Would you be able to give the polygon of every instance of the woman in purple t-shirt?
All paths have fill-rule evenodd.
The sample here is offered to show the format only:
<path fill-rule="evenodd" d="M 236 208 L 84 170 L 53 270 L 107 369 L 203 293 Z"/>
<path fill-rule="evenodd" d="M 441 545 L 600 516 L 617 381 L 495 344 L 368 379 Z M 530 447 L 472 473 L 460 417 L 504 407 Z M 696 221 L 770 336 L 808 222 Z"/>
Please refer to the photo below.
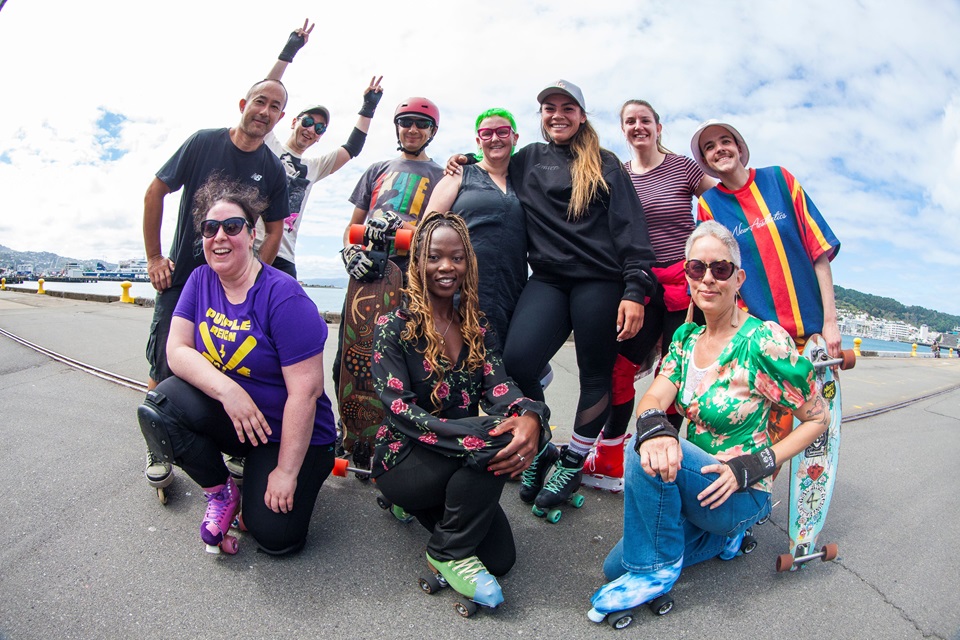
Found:
<path fill-rule="evenodd" d="M 315 306 L 293 278 L 260 262 L 254 254 L 255 222 L 265 205 L 255 190 L 221 178 L 213 178 L 196 194 L 194 218 L 203 241 L 204 264 L 190 275 L 176 308 L 167 345 L 167 356 L 174 376 L 163 381 L 139 408 L 140 426 L 153 451 L 181 468 L 203 488 L 208 505 L 199 533 L 211 552 L 236 553 L 236 539 L 226 534 L 240 506 L 240 493 L 220 454 L 245 457 L 243 521 L 263 552 L 279 555 L 302 549 L 318 492 L 333 466 L 335 430 L 331 405 L 323 390 L 322 350 L 328 331 Z"/>

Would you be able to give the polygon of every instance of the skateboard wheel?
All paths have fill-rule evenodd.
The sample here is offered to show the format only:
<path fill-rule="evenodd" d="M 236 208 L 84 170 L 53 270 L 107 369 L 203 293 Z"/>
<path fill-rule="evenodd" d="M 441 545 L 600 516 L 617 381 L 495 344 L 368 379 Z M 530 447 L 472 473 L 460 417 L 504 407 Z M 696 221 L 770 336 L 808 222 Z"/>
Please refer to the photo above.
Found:
<path fill-rule="evenodd" d="M 854 368 L 856 364 L 856 357 L 855 353 L 851 350 L 843 350 L 841 353 L 842 360 L 843 360 L 840 366 L 840 370 L 846 370 Z"/>
<path fill-rule="evenodd" d="M 381 509 L 386 510 L 390 509 L 392 505 L 386 498 L 382 496 L 378 496 L 376 500 L 378 505 Z"/>
<path fill-rule="evenodd" d="M 559 509 L 551 509 L 547 514 L 547 521 L 552 524 L 556 524 L 561 519 L 562 515 L 562 511 Z"/>
<path fill-rule="evenodd" d="M 572 495 L 569 501 L 573 507 L 578 509 L 582 507 L 585 501 L 584 496 L 578 493 Z"/>
<path fill-rule="evenodd" d="M 366 229 L 364 224 L 354 224 L 350 226 L 349 235 L 349 242 L 352 244 L 365 244 L 365 237 Z"/>
<path fill-rule="evenodd" d="M 348 461 L 344 458 L 336 458 L 333 466 L 332 475 L 339 477 L 347 477 Z"/>
<path fill-rule="evenodd" d="M 791 570 L 794 565 L 794 557 L 790 554 L 780 554 L 777 558 L 776 564 L 776 568 L 777 572 L 785 572 Z"/>
<path fill-rule="evenodd" d="M 421 589 L 424 593 L 431 595 L 441 590 L 442 586 L 436 576 L 432 574 L 422 577 L 421 577 L 418 582 Z"/>
<path fill-rule="evenodd" d="M 753 552 L 756 548 L 758 544 L 756 538 L 751 535 L 745 535 L 741 543 L 740 551 L 744 554 L 749 554 Z"/>
<path fill-rule="evenodd" d="M 835 543 L 829 543 L 823 546 L 821 550 L 823 554 L 821 560 L 825 562 L 834 560 L 838 555 L 838 545 Z"/>
<path fill-rule="evenodd" d="M 412 243 L 413 231 L 409 229 L 397 229 L 394 242 L 395 249 L 399 251 L 408 251 Z"/>
<path fill-rule="evenodd" d="M 607 615 L 606 620 L 609 625 L 613 628 L 619 630 L 626 628 L 632 623 L 634 618 L 633 614 L 633 610 L 629 610 L 625 611 L 615 612 Z"/>
<path fill-rule="evenodd" d="M 768 521 L 770 516 L 768 514 L 756 522 L 756 525 L 761 526 L 767 523 Z"/>
<path fill-rule="evenodd" d="M 547 512 L 540 508 L 536 505 L 532 505 L 532 513 L 537 517 L 543 517 L 545 516 Z"/>
<path fill-rule="evenodd" d="M 674 600 L 669 594 L 663 594 L 650 602 L 648 606 L 655 615 L 662 616 L 668 614 L 674 608 Z"/>
<path fill-rule="evenodd" d="M 460 617 L 468 618 L 475 614 L 477 610 L 477 604 L 469 600 L 464 601 L 457 601 L 454 606 L 455 610 Z"/>
<path fill-rule="evenodd" d="M 159 500 L 162 505 L 167 505 L 168 499 L 165 488 L 159 487 L 156 489 L 157 495 Z"/>

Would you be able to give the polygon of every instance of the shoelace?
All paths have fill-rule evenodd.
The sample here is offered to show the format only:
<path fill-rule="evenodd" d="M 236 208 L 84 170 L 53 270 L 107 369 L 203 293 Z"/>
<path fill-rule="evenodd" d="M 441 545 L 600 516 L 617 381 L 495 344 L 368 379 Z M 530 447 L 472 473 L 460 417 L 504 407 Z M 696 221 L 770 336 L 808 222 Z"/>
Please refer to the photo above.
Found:
<path fill-rule="evenodd" d="M 537 469 L 539 462 L 539 456 L 537 456 L 531 465 L 521 473 L 521 484 L 528 486 L 533 486 L 536 481 Z"/>
<path fill-rule="evenodd" d="M 552 493 L 559 493 L 564 487 L 579 470 L 576 468 L 568 468 L 559 464 L 555 467 L 554 473 L 546 483 L 544 489 Z"/>
<path fill-rule="evenodd" d="M 218 523 L 228 508 L 231 496 L 230 485 L 225 485 L 223 489 L 215 493 L 205 495 L 208 502 L 207 515 L 209 517 L 211 509 L 213 512 L 213 519 Z"/>
<path fill-rule="evenodd" d="M 477 574 L 486 570 L 484 566 L 477 556 L 472 556 L 461 560 L 451 562 L 450 567 L 454 573 L 469 582 L 475 583 L 477 578 Z"/>

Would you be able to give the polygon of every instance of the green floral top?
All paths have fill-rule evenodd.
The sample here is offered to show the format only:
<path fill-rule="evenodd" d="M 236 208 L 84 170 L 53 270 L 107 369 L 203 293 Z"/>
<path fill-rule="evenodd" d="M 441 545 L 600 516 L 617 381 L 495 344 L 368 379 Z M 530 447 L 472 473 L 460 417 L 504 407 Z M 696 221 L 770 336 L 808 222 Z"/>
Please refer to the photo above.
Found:
<path fill-rule="evenodd" d="M 541 446 L 550 438 L 549 411 L 544 403 L 525 398 L 515 384 L 505 373 L 497 343 L 492 331 L 486 331 L 485 318 L 482 324 L 485 334 L 486 361 L 482 369 L 470 372 L 462 368 L 468 352 L 465 344 L 453 370 L 447 370 L 442 383 L 423 356 L 426 341 L 408 342 L 401 338 L 408 317 L 402 309 L 380 316 L 375 332 L 372 373 L 375 389 L 384 406 L 384 423 L 378 431 L 371 475 L 376 477 L 401 462 L 413 446 L 427 446 L 447 456 L 465 458 L 465 463 L 484 469 L 491 458 L 513 438 L 510 433 L 493 439 L 487 432 L 504 417 L 529 411 L 539 416 L 542 429 Z M 440 407 L 432 406 L 431 393 L 437 384 Z M 488 417 L 477 418 L 481 406 Z"/>
<path fill-rule="evenodd" d="M 767 428 L 771 405 L 778 404 L 792 410 L 800 407 L 816 394 L 813 365 L 799 354 L 793 341 L 783 328 L 773 322 L 764 322 L 750 316 L 692 390 L 692 394 L 684 394 L 684 385 L 689 383 L 695 345 L 705 328 L 692 323 L 683 324 L 675 333 L 668 353 L 664 358 L 660 374 L 665 376 L 678 388 L 677 407 L 689 420 L 687 434 L 688 440 L 721 461 L 756 451 L 770 445 Z M 752 487 L 772 491 L 772 478 L 766 478 Z"/>

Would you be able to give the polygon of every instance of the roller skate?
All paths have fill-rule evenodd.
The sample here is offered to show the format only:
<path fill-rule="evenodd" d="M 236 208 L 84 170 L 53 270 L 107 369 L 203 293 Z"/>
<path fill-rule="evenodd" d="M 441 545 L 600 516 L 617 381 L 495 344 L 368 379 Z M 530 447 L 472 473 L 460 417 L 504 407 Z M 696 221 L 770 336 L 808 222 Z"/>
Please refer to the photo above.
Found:
<path fill-rule="evenodd" d="M 534 502 L 544 483 L 547 474 L 550 468 L 560 456 L 559 451 L 553 444 L 548 442 L 536 456 L 530 466 L 521 473 L 521 486 L 519 492 L 520 499 L 524 502 L 529 504 Z"/>
<path fill-rule="evenodd" d="M 720 553 L 718 557 L 722 560 L 727 561 L 734 559 L 738 556 L 748 554 L 755 550 L 757 546 L 757 540 L 752 534 L 752 529 L 748 528 L 742 533 L 733 537 L 728 537 L 724 548 Z"/>
<path fill-rule="evenodd" d="M 458 600 L 455 605 L 455 610 L 463 617 L 469 617 L 477 611 L 477 605 L 492 608 L 499 606 L 504 600 L 501 588 L 495 577 L 488 572 L 482 562 L 475 555 L 464 559 L 442 562 L 433 559 L 428 552 L 426 557 L 432 573 L 419 579 L 420 588 L 427 594 L 432 594 L 447 586 L 451 586 L 458 593 L 466 598 Z"/>
<path fill-rule="evenodd" d="M 555 523 L 559 521 L 562 514 L 559 506 L 566 502 L 577 508 L 583 507 L 584 497 L 576 492 L 580 487 L 585 456 L 574 452 L 565 446 L 556 463 L 552 474 L 536 497 L 532 512 L 538 517 L 546 517 L 548 522 Z"/>
<path fill-rule="evenodd" d="M 616 629 L 624 628 L 632 623 L 638 607 L 646 603 L 656 615 L 665 615 L 672 610 L 674 602 L 668 594 L 679 577 L 683 562 L 682 558 L 674 564 L 650 573 L 626 573 L 600 588 L 591 598 L 592 609 L 586 615 L 592 622 L 600 623 L 605 621 Z"/>
<path fill-rule="evenodd" d="M 229 476 L 225 484 L 203 489 L 208 503 L 204 519 L 200 526 L 200 534 L 208 553 L 218 554 L 222 551 L 231 555 L 237 553 L 238 547 L 237 538 L 228 533 L 231 525 L 240 508 L 240 492 L 232 477 Z"/>
<path fill-rule="evenodd" d="M 173 482 L 174 475 L 172 465 L 158 457 L 153 452 L 148 449 L 146 455 L 146 463 L 144 475 L 149 485 L 156 489 L 158 498 L 161 503 L 165 505 L 168 499 L 166 492 L 166 488 Z"/>
<path fill-rule="evenodd" d="M 582 485 L 588 487 L 613 493 L 622 493 L 624 484 L 624 444 L 625 436 L 608 440 L 600 440 L 595 449 L 587 457 L 586 462 L 583 468 Z"/>

